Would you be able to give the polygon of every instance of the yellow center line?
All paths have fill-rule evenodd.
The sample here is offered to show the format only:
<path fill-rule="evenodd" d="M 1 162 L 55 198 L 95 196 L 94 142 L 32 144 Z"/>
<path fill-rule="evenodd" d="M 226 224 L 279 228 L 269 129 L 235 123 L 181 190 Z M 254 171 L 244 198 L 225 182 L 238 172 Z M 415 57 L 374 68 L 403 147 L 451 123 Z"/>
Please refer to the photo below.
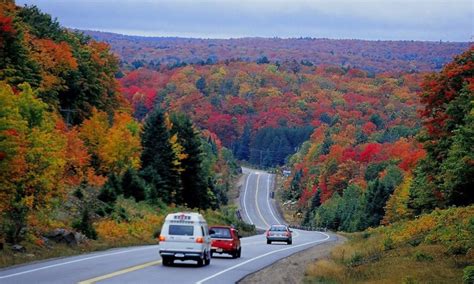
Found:
<path fill-rule="evenodd" d="M 134 266 L 121 270 L 101 276 L 82 281 L 77 284 L 91 284 L 120 275 L 124 274 L 138 270 L 151 266 L 160 264 L 163 260 L 157 260 L 159 261 L 154 261 L 145 263 L 140 265 Z"/>

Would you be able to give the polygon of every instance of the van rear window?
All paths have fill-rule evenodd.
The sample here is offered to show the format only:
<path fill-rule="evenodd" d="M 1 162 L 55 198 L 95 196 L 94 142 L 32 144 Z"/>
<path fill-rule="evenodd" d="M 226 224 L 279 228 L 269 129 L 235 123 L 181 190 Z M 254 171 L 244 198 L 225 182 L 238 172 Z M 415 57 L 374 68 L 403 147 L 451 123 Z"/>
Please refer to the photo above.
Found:
<path fill-rule="evenodd" d="M 194 232 L 194 228 L 193 226 L 183 225 L 169 225 L 169 235 L 191 236 L 192 236 Z"/>

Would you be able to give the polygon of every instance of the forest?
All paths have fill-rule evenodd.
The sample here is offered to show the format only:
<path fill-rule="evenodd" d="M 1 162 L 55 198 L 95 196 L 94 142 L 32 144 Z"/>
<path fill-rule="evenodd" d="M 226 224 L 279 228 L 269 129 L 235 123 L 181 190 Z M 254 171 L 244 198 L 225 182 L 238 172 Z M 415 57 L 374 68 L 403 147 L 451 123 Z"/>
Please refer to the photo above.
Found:
<path fill-rule="evenodd" d="M 89 238 L 111 243 L 151 242 L 154 231 L 160 226 L 167 211 L 183 207 L 214 210 L 227 204 L 227 192 L 238 170 L 231 152 L 222 146 L 215 135 L 197 127 L 184 112 L 155 108 L 146 118 L 136 119 L 131 105 L 122 95 L 120 84 L 115 76 L 119 71 L 119 61 L 107 44 L 96 41 L 87 36 L 62 28 L 57 21 L 35 7 L 20 7 L 2 2 L 0 12 L 0 103 L 1 107 L 0 116 L 0 241 L 13 244 L 25 242 L 44 248 L 43 234 L 56 228 L 74 228 Z"/>
<path fill-rule="evenodd" d="M 355 232 L 377 227 L 412 222 L 412 229 L 392 227 L 402 232 L 398 242 L 407 241 L 415 226 L 441 224 L 440 209 L 450 210 L 462 217 L 459 237 L 472 232 L 472 214 L 474 171 L 474 111 L 474 47 L 468 43 L 354 40 L 253 38 L 218 40 L 132 37 L 106 33 L 67 29 L 34 6 L 19 7 L 1 2 L 0 10 L 0 243 L 29 243 L 44 248 L 43 233 L 59 227 L 75 229 L 89 238 L 116 244 L 133 244 L 150 241 L 167 212 L 196 207 L 213 220 L 245 226 L 235 219 L 235 208 L 227 206 L 228 195 L 239 172 L 239 161 L 266 169 L 291 169 L 291 174 L 282 184 L 282 200 L 296 202 L 302 225 L 327 228 L 336 231 Z M 430 241 L 448 244 L 454 254 L 468 255 L 473 243 L 437 230 Z"/>
<path fill-rule="evenodd" d="M 414 114 L 412 124 L 407 119 L 403 119 L 403 125 L 391 125 L 390 120 L 383 116 L 371 116 L 367 123 L 374 123 L 371 127 L 373 132 L 365 136 L 362 142 L 355 131 L 348 132 L 343 130 L 353 126 L 354 122 L 344 123 L 338 127 L 317 129 L 303 148 L 290 159 L 295 172 L 292 179 L 288 181 L 288 199 L 299 199 L 302 207 L 306 208 L 305 224 L 345 231 L 356 231 L 409 219 L 424 213 L 428 213 L 437 208 L 471 205 L 474 201 L 471 191 L 474 182 L 472 127 L 473 82 L 472 77 L 474 70 L 473 49 L 471 48 L 446 65 L 440 73 L 427 75 L 421 83 L 421 91 L 413 98 L 417 110 Z M 388 128 L 380 132 L 381 125 Z M 406 108 L 398 109 L 406 113 Z M 385 103 L 385 110 L 390 105 Z M 341 140 L 341 132 L 345 134 Z"/>
<path fill-rule="evenodd" d="M 352 39 L 296 38 L 255 38 L 203 39 L 164 37 L 149 37 L 131 36 L 95 31 L 83 31 L 97 40 L 106 42 L 110 44 L 113 52 L 117 54 L 124 63 L 137 67 L 145 66 L 154 69 L 171 68 L 190 64 L 207 65 L 219 62 L 231 61 L 280 63 L 287 62 L 298 63 L 306 66 L 333 65 L 364 70 L 371 74 L 385 72 L 415 72 L 438 71 L 456 55 L 461 53 L 469 47 L 469 43 L 461 42 L 451 42 L 395 41 L 372 41 Z"/>

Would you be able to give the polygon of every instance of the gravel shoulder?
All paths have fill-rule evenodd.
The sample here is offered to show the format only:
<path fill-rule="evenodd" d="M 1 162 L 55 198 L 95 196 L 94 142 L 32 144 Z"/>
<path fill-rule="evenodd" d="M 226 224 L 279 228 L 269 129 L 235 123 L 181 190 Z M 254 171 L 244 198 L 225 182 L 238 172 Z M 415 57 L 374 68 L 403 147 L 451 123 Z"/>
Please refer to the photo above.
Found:
<path fill-rule="evenodd" d="M 333 234 L 336 238 L 335 240 L 321 244 L 315 246 L 306 250 L 296 253 L 273 264 L 265 268 L 247 276 L 236 283 L 240 284 L 263 283 L 281 284 L 294 283 L 302 283 L 306 269 L 310 263 L 314 262 L 319 259 L 326 258 L 329 254 L 332 248 L 345 242 L 347 238 Z"/>

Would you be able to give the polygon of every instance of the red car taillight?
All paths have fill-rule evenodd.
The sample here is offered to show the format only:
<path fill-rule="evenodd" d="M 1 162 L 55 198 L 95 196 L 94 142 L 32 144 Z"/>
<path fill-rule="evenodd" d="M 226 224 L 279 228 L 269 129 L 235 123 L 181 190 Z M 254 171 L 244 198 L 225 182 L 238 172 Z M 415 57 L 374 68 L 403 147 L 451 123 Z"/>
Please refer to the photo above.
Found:
<path fill-rule="evenodd" d="M 204 243 L 204 238 L 200 237 L 196 238 L 196 243 Z"/>
<path fill-rule="evenodd" d="M 267 238 L 270 234 L 270 231 L 268 229 L 266 232 L 266 233 Z"/>

